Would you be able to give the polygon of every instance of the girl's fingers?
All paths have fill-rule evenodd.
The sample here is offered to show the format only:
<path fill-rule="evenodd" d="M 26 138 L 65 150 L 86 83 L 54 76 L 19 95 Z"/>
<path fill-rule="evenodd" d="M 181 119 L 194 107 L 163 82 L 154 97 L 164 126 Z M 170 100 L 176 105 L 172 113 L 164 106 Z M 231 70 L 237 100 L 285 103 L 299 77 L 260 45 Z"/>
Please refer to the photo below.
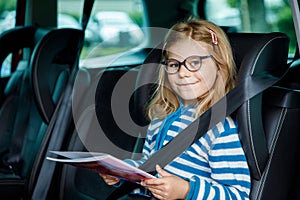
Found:
<path fill-rule="evenodd" d="M 149 187 L 148 189 L 149 189 L 154 196 L 158 199 L 164 199 L 164 196 L 163 191 L 160 190 L 156 188 Z"/>
<path fill-rule="evenodd" d="M 163 184 L 163 181 L 159 178 L 151 178 L 153 179 L 148 179 L 143 181 L 142 184 L 145 184 L 141 186 L 145 186 L 158 185 Z"/>
<path fill-rule="evenodd" d="M 163 169 L 158 165 L 156 165 L 156 170 L 160 176 L 161 174 L 162 177 L 167 176 L 171 176 L 173 175 L 169 173 Z"/>

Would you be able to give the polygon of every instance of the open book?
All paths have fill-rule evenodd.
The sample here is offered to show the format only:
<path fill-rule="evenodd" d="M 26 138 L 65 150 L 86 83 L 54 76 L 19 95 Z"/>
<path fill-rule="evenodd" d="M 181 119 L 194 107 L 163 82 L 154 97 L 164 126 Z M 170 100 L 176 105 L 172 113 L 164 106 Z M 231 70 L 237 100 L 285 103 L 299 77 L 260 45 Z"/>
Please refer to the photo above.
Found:
<path fill-rule="evenodd" d="M 63 151 L 49 151 L 57 156 L 52 157 L 48 156 L 47 159 L 53 161 L 65 163 L 80 167 L 86 168 L 94 171 L 100 173 L 111 175 L 119 178 L 125 180 L 132 182 L 139 183 L 143 180 L 150 178 L 157 178 L 152 175 L 121 160 L 109 154 L 104 153 L 90 152 Z M 65 158 L 56 158 L 59 156 Z"/>

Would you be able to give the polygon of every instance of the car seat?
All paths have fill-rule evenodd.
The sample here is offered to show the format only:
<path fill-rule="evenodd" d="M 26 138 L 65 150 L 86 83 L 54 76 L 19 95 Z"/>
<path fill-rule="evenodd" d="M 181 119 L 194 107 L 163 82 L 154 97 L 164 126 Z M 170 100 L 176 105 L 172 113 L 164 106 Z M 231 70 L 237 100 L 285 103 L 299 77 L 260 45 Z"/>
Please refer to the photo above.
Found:
<path fill-rule="evenodd" d="M 62 94 L 76 55 L 77 46 L 75 41 L 78 41 L 82 34 L 80 30 L 72 29 L 48 29 L 39 38 L 35 35 L 43 28 L 33 27 L 23 27 L 14 32 L 13 37 L 5 41 L 18 45 L 11 50 L 21 49 L 29 46 L 32 50 L 30 60 L 21 67 L 14 73 L 7 86 L 7 94 L 9 94 L 1 108 L 1 117 L 7 121 L 1 120 L 1 128 L 5 127 L 5 130 L 1 129 L 1 143 L 3 138 L 9 138 L 1 147 L 3 151 L 2 157 L 3 163 L 3 169 L 0 174 L 0 194 L 7 199 L 26 199 L 29 182 L 38 170 L 38 164 L 37 155 L 41 148 L 41 145 L 47 145 L 46 137 L 47 129 L 55 108 Z M 12 92 L 17 90 L 17 94 Z M 0 48 L 3 48 L 1 44 Z"/>
<path fill-rule="evenodd" d="M 299 103 L 291 103 L 298 99 L 294 97 L 300 94 L 299 92 L 290 88 L 285 88 L 275 85 L 261 94 L 256 96 L 243 104 L 237 111 L 236 116 L 239 128 L 242 143 L 250 167 L 252 180 L 251 193 L 251 199 L 294 199 L 291 195 L 291 191 L 293 187 L 293 180 L 297 171 L 296 162 L 296 157 L 299 150 L 297 143 L 300 139 L 298 135 L 300 128 L 296 122 L 300 116 Z M 255 75 L 260 73 L 265 70 L 270 71 L 272 75 L 276 75 L 276 71 L 284 70 L 288 70 L 287 58 L 288 54 L 288 37 L 280 33 L 272 33 L 268 34 L 235 34 L 229 35 L 237 59 L 236 64 L 241 67 L 239 70 L 239 79 L 244 78 L 248 74 Z M 247 52 L 247 57 L 239 61 L 238 57 L 243 51 Z M 278 175 L 285 170 L 284 176 Z M 254 45 L 250 42 L 257 43 Z M 290 103 L 286 103 L 288 99 Z M 288 146 L 286 142 L 290 143 Z M 238 46 L 243 48 L 237 48 Z"/>
<path fill-rule="evenodd" d="M 0 152 L 2 153 L 7 150 L 7 146 L 10 142 L 12 135 L 11 133 L 13 128 L 14 121 L 17 109 L 17 101 L 19 101 L 19 96 L 21 92 L 22 84 L 22 77 L 26 80 L 25 74 L 24 76 L 29 60 L 30 59 L 21 59 L 17 67 L 16 71 L 14 71 L 10 77 L 8 82 L 5 87 L 4 94 L 0 99 L 4 102 L 1 106 L 1 128 L 0 133 L 1 137 L 0 144 Z M 17 27 L 3 33 L 0 38 L 0 63 L 2 64 L 7 56 L 11 53 L 14 53 L 26 48 L 32 53 L 34 47 L 43 35 L 45 34 L 46 30 L 38 29 L 35 27 Z M 24 90 L 25 90 L 27 86 L 23 86 Z"/>
<path fill-rule="evenodd" d="M 235 113 L 240 129 L 240 137 L 250 167 L 252 180 L 251 199 L 286 199 L 289 197 L 297 167 L 295 159 L 299 150 L 296 145 L 299 140 L 297 133 L 299 133 L 299 101 L 290 100 L 294 103 L 288 104 L 283 100 L 287 98 L 291 99 L 300 92 L 286 88 L 281 88 L 278 86 L 273 86 L 266 91 L 245 102 Z M 238 80 L 240 81 L 249 75 L 254 76 L 262 72 L 269 71 L 270 75 L 276 76 L 275 69 L 287 70 L 289 66 L 287 65 L 288 45 L 289 39 L 285 34 L 279 33 L 260 34 L 240 33 L 233 33 L 228 34 L 233 50 L 235 60 L 238 67 Z M 60 195 L 60 199 L 106 199 L 106 196 L 115 189 L 105 185 L 96 173 L 68 165 L 63 165 L 60 180 L 60 185 L 57 191 Z M 156 76 L 158 64 L 160 62 L 161 50 L 160 48 L 152 50 L 146 59 L 143 66 L 138 71 L 136 86 L 138 86 L 133 95 L 133 106 L 130 112 L 138 125 L 143 125 L 149 123 L 145 117 L 145 106 L 153 92 L 152 84 Z M 91 150 L 85 148 L 83 140 L 74 132 L 71 141 L 66 148 L 68 150 Z M 96 115 L 92 116 L 87 120 L 95 122 L 97 115 L 105 118 L 106 113 L 98 110 Z M 278 171 L 285 172 L 283 182 L 277 176 Z M 97 92 L 97 98 L 104 97 L 105 93 Z M 105 89 L 106 83 L 99 81 L 98 83 Z M 104 107 L 110 107 L 110 101 L 105 105 L 98 105 Z M 291 153 L 287 158 L 283 154 L 286 152 Z M 282 93 L 275 92 L 279 87 Z M 97 150 L 97 141 L 95 141 L 95 150 Z M 120 142 L 126 143 L 127 141 L 120 139 Z M 102 102 L 96 99 L 95 104 Z M 275 192 L 269 189 L 276 188 Z M 286 96 L 282 100 L 281 95 Z M 292 126 L 291 130 L 286 128 Z M 107 82 L 112 81 L 109 78 Z M 278 100 L 276 104 L 274 99 Z M 293 117 L 293 121 L 289 119 Z"/>
<path fill-rule="evenodd" d="M 29 78 L 28 67 L 29 59 L 21 59 L 16 69 L 9 78 L 4 91 L 4 96 L 1 98 L 3 102 L 1 105 L 0 116 L 0 147 L 1 157 L 0 190 L 6 197 L 5 192 L 9 191 L 17 196 L 21 195 L 21 191 L 23 190 L 24 180 L 16 182 L 14 179 L 19 179 L 14 168 L 4 163 L 7 158 L 8 159 L 7 155 L 12 151 L 20 151 L 17 144 L 15 149 L 11 147 L 11 143 L 17 143 L 22 141 L 13 142 L 13 141 L 17 134 L 23 135 L 23 126 L 20 124 L 24 124 L 24 118 L 20 116 L 28 115 L 29 102 L 33 100 L 29 82 Z M 29 50 L 29 54 L 31 54 L 35 46 L 39 41 L 47 32 L 47 30 L 34 27 L 16 27 L 1 34 L 0 39 L 0 63 L 2 64 L 7 56 L 11 53 L 15 53 L 25 48 Z M 10 190 L 10 186 L 7 185 L 14 185 L 13 189 Z M 18 168 L 18 165 L 14 166 Z"/>

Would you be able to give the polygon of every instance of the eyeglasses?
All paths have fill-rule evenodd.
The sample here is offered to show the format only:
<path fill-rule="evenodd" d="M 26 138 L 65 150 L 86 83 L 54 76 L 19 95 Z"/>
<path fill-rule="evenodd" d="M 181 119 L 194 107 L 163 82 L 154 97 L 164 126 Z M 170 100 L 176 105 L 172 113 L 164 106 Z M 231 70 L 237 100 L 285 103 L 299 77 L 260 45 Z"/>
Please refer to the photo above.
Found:
<path fill-rule="evenodd" d="M 192 56 L 188 57 L 182 62 L 179 61 L 175 59 L 168 59 L 161 62 L 162 66 L 163 64 L 164 66 L 165 71 L 169 74 L 173 74 L 177 73 L 180 69 L 181 65 L 182 65 L 191 72 L 195 72 L 199 70 L 201 67 L 203 58 L 204 59 L 211 58 L 214 56 L 210 55 L 205 55 L 207 56 Z"/>

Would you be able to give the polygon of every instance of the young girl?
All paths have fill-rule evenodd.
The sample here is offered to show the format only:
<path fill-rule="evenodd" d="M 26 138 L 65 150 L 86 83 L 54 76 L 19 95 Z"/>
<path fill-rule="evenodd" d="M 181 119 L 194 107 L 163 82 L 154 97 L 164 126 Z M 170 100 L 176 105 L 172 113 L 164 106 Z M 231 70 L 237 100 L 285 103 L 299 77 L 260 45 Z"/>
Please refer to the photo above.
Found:
<path fill-rule="evenodd" d="M 211 22 L 194 19 L 190 19 L 185 22 L 181 22 L 173 26 L 165 40 L 162 61 L 156 91 L 148 107 L 148 115 L 151 121 L 143 149 L 143 158 L 139 160 L 125 160 L 138 168 L 147 159 L 171 140 L 200 115 L 208 109 L 235 86 L 235 66 L 230 45 L 226 36 L 222 29 Z M 250 174 L 246 159 L 238 135 L 237 124 L 229 115 L 192 145 L 163 169 L 159 166 L 155 167 L 159 178 L 146 180 L 140 184 L 145 188 L 137 189 L 131 193 L 147 196 L 153 196 L 159 199 L 248 199 L 250 191 Z M 101 174 L 105 182 L 110 185 L 116 184 L 120 181 L 117 178 Z"/>

